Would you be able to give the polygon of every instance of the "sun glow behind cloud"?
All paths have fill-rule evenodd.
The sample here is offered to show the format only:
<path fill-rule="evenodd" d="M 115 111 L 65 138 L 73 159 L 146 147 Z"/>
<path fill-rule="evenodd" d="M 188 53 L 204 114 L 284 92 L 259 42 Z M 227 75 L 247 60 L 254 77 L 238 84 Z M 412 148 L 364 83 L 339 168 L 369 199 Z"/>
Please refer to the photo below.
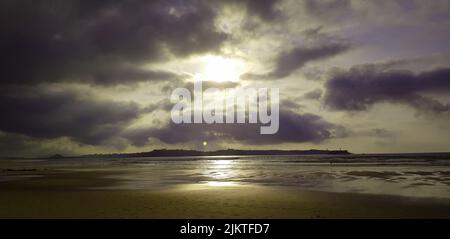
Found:
<path fill-rule="evenodd" d="M 246 68 L 244 62 L 240 60 L 235 59 L 225 58 L 221 56 L 216 56 L 208 55 L 201 59 L 203 67 L 202 71 L 199 73 L 202 80 L 207 81 L 223 82 L 230 81 L 234 82 L 239 81 L 240 75 L 244 73 Z"/>

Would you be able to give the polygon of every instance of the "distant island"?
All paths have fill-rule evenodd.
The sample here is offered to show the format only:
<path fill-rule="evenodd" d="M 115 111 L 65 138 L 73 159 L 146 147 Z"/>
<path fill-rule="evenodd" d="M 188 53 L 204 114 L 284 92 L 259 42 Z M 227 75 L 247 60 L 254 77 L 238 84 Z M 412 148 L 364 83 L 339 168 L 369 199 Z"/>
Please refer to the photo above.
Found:
<path fill-rule="evenodd" d="M 127 153 L 103 154 L 93 154 L 78 156 L 79 157 L 106 158 L 124 158 L 147 157 L 170 157 L 193 156 L 237 156 L 260 155 L 350 155 L 351 153 L 346 150 L 319 150 L 315 149 L 305 150 L 240 150 L 232 149 L 212 151 L 184 150 L 180 149 L 160 149 L 151 151 L 147 152 Z M 58 154 L 48 158 L 66 158 L 63 156 Z"/>

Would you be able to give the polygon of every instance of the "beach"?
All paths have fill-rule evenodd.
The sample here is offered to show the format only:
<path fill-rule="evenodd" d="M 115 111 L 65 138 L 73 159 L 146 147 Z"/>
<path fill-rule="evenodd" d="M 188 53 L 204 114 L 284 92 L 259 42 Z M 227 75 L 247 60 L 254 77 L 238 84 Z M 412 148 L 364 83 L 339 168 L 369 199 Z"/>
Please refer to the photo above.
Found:
<path fill-rule="evenodd" d="M 208 161 L 219 175 L 213 175 L 203 161 L 182 159 L 190 165 L 202 165 L 202 170 L 208 175 L 212 175 L 210 179 L 202 178 L 195 174 L 195 181 L 184 174 L 192 175 L 192 169 L 186 166 L 177 167 L 165 165 L 155 171 L 155 165 L 142 166 L 143 160 L 135 160 L 136 165 L 126 160 L 77 160 L 55 161 L 47 160 L 1 160 L 0 195 L 0 218 L 450 218 L 450 201 L 445 190 L 438 196 L 426 195 L 411 196 L 398 194 L 351 191 L 328 190 L 318 184 L 308 187 L 299 184 L 293 185 L 288 179 L 286 184 L 276 183 L 257 183 L 253 181 L 237 180 L 238 171 L 244 169 L 231 159 L 223 165 L 217 162 L 224 163 L 223 159 Z M 393 176 L 397 177 L 401 176 L 386 172 L 380 173 L 367 170 L 372 167 L 358 165 L 359 170 L 352 169 L 349 173 L 371 180 L 391 180 Z M 430 177 L 431 173 L 427 171 L 411 171 L 415 174 Z M 416 185 L 415 191 L 428 185 Z M 442 170 L 433 167 L 438 173 L 447 172 Z M 399 166 L 389 166 L 400 172 Z M 444 184 L 446 179 L 441 177 Z M 314 166 L 311 170 L 318 170 Z M 175 160 L 179 166 L 180 161 Z M 420 168 L 427 169 L 425 165 Z"/>
<path fill-rule="evenodd" d="M 450 217 L 450 205 L 449 200 L 413 199 L 389 196 L 362 195 L 345 193 L 332 193 L 297 190 L 282 188 L 237 188 L 229 187 L 185 190 L 179 189 L 156 191 L 130 190 L 65 190 L 56 186 L 42 185 L 43 189 L 19 189 L 30 185 L 23 184 L 14 189 L 0 189 L 0 218 L 182 218 L 186 219 L 197 218 L 446 218 Z"/>

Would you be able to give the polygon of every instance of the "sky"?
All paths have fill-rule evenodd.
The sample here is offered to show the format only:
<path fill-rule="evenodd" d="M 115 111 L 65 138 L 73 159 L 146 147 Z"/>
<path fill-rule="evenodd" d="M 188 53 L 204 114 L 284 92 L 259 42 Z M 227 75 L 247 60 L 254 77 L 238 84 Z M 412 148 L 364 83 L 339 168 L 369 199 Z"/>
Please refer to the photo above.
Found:
<path fill-rule="evenodd" d="M 44 0 L 40 1 L 4 0 L 0 2 L 0 75 L 0 156 L 43 156 L 57 153 L 67 155 L 148 151 L 159 148 L 210 150 L 233 148 L 242 149 L 346 149 L 354 153 L 440 152 L 450 151 L 450 2 L 446 0 L 373 0 L 363 1 L 341 0 L 226 0 L 220 1 L 194 0 L 118 1 Z M 170 101 L 171 91 L 180 87 L 191 89 L 196 80 L 203 81 L 205 85 L 220 88 L 278 88 L 280 93 L 279 132 L 273 135 L 259 135 L 259 126 L 248 124 L 174 124 L 169 116 L 174 103 Z"/>

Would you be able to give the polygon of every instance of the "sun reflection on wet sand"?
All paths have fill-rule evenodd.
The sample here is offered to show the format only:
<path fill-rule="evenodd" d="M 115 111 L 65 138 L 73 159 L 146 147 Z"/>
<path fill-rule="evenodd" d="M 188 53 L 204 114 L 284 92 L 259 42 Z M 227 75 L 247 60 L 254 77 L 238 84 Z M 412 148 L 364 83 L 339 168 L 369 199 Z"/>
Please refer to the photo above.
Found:
<path fill-rule="evenodd" d="M 228 182 L 221 181 L 223 182 L 219 181 L 208 181 L 206 184 L 209 186 L 216 187 L 220 187 L 235 186 L 239 186 L 239 184 L 235 182 L 226 181 Z"/>
<path fill-rule="evenodd" d="M 234 160 L 219 160 L 215 159 L 217 160 L 213 160 L 209 161 L 212 162 L 207 166 L 210 170 L 210 176 L 212 180 L 208 181 L 206 181 L 206 185 L 208 186 L 217 187 L 236 186 L 240 185 L 236 182 L 230 181 L 227 180 L 231 178 L 235 175 L 235 169 L 237 162 Z"/>
<path fill-rule="evenodd" d="M 211 160 L 212 162 L 211 166 L 212 165 L 215 167 L 213 168 L 220 169 L 230 168 L 236 163 L 232 160 Z"/>

